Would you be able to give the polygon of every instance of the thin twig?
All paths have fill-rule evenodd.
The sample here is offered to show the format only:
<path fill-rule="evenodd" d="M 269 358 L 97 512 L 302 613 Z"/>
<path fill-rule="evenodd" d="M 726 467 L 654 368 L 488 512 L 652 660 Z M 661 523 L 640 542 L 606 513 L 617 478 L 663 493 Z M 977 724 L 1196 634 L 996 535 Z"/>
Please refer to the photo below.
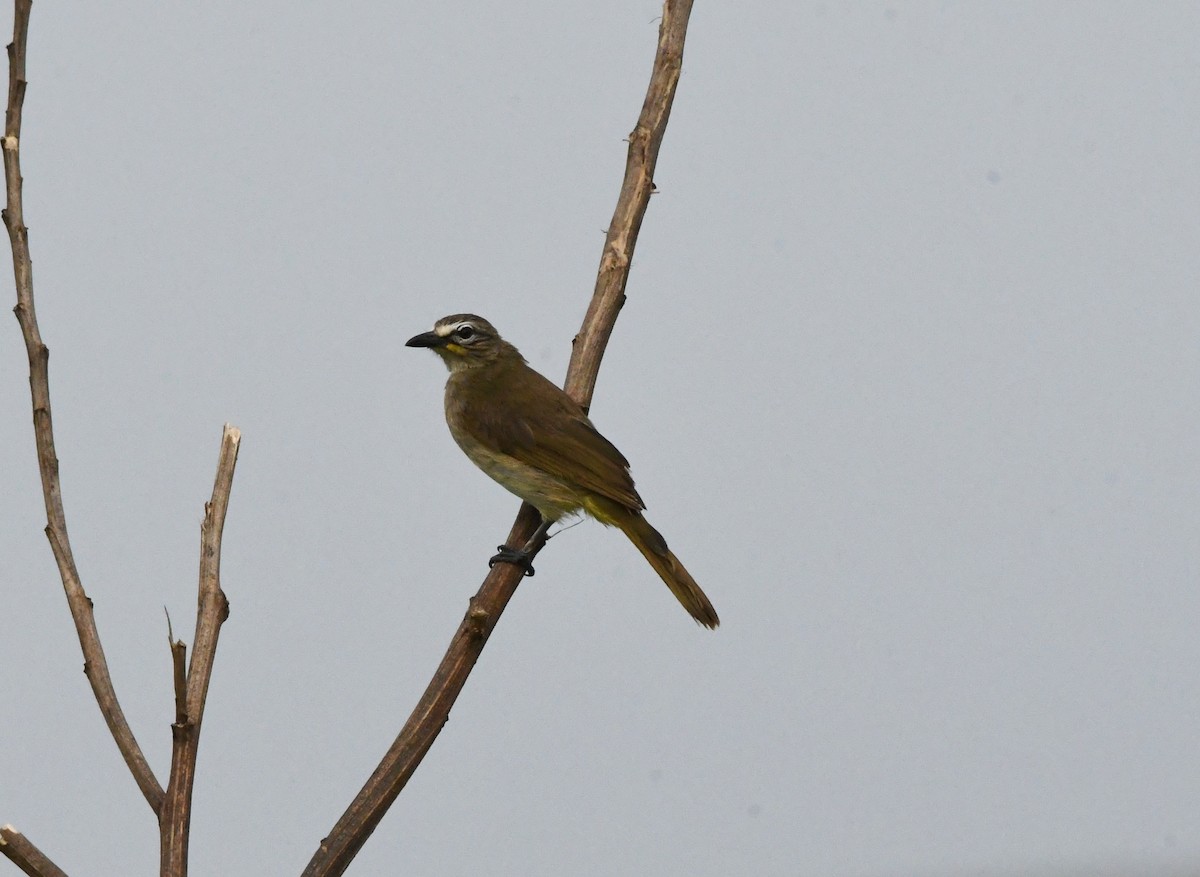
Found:
<path fill-rule="evenodd" d="M 15 0 L 14 37 L 8 47 L 9 67 L 9 87 L 4 137 L 2 144 L 7 200 L 2 216 L 10 238 L 18 300 L 14 310 L 25 341 L 29 363 L 35 439 L 48 523 L 45 531 L 51 545 L 84 656 L 84 669 L 107 725 L 141 792 L 156 814 L 161 806 L 163 791 L 146 760 L 122 712 L 112 682 L 94 618 L 92 603 L 83 588 L 69 543 L 52 424 L 48 374 L 49 350 L 41 339 L 34 304 L 32 273 L 27 230 L 23 217 L 22 184 L 19 155 L 23 102 L 26 87 L 25 70 L 26 42 L 31 0 Z"/>
<path fill-rule="evenodd" d="M 320 846 L 303 873 L 305 877 L 330 877 L 342 874 L 410 778 L 446 722 L 451 709 L 492 630 L 524 574 L 517 566 L 497 563 L 485 579 L 422 698 L 377 769 Z M 580 333 L 575 338 L 573 355 L 564 386 L 585 407 L 590 403 L 601 360 L 622 302 L 634 247 L 653 186 L 652 176 L 679 77 L 685 34 L 693 0 L 666 0 L 650 84 L 638 122 L 630 138 L 625 178 L 605 244 L 596 287 Z M 540 517 L 531 506 L 523 504 L 505 545 L 523 545 L 532 536 Z"/>
<path fill-rule="evenodd" d="M 169 780 L 160 816 L 160 874 L 164 877 L 182 877 L 186 875 L 191 804 L 201 726 L 221 626 L 229 614 L 228 602 L 220 586 L 221 541 L 241 437 L 238 428 L 225 424 L 212 496 L 207 505 L 202 531 L 197 623 L 190 667 L 187 674 L 185 703 L 172 728 L 172 759 Z M 178 668 L 182 668 L 182 653 L 173 647 Z"/>
<path fill-rule="evenodd" d="M 11 825 L 5 825 L 0 828 L 0 852 L 30 877 L 68 877 L 65 873 L 47 857 L 30 841 Z"/>

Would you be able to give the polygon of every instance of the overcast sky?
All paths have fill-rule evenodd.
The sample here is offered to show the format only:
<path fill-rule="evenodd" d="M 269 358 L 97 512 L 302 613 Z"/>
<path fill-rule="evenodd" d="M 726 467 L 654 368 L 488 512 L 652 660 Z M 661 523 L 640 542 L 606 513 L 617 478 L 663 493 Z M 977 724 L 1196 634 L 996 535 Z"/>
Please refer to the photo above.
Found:
<path fill-rule="evenodd" d="M 719 631 L 698 628 L 622 535 L 589 522 L 554 539 L 510 604 L 438 742 L 349 872 L 360 875 L 1013 875 L 1196 873 L 1200 868 L 1200 453 L 1200 75 L 1198 3 L 699 3 L 693 14 L 679 90 L 623 310 L 600 375 L 592 417 L 629 458 L 649 515 L 720 611 Z M 233 612 L 222 633 L 200 753 L 191 849 L 194 874 L 297 875 L 394 738 L 434 669 L 519 504 L 462 457 L 442 422 L 443 365 L 402 342 L 448 312 L 482 313 L 544 373 L 560 382 L 590 293 L 656 42 L 656 0 L 438 4 L 132 1 L 35 5 L 30 31 L 23 157 L 39 319 L 51 354 L 52 400 L 70 534 L 126 714 L 159 777 L 166 779 L 173 708 L 164 605 L 190 644 L 201 521 L 226 420 L 244 432 L 225 538 L 223 581 Z M 0 319 L 0 741 L 0 811 L 72 875 L 153 874 L 158 829 L 100 720 L 46 539 L 20 331 Z"/>

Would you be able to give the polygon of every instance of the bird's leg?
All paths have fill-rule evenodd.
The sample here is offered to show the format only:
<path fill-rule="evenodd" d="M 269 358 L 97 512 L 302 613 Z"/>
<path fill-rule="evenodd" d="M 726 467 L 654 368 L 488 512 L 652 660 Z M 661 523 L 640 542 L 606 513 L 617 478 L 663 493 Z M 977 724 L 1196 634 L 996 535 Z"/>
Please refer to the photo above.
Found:
<path fill-rule="evenodd" d="M 553 522 L 543 517 L 540 526 L 522 548 L 512 548 L 506 545 L 500 545 L 497 549 L 498 553 L 489 559 L 489 568 L 500 562 L 513 564 L 522 568 L 526 577 L 531 577 L 536 573 L 531 562 L 533 550 L 539 542 L 547 538 L 546 534 Z"/>

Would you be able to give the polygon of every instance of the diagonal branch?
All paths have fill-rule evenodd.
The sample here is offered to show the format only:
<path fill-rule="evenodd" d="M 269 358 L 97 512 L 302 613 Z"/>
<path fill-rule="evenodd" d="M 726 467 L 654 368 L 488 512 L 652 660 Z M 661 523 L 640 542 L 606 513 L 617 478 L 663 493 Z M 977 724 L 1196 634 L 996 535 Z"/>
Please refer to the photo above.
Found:
<path fill-rule="evenodd" d="M 595 290 L 580 332 L 575 338 L 572 359 L 564 387 L 585 407 L 589 406 L 603 355 L 622 303 L 634 248 L 653 185 L 653 173 L 679 78 L 685 35 L 693 0 L 666 0 L 659 31 L 658 46 L 648 91 L 636 127 L 630 136 L 626 170 L 613 220 L 608 231 Z M 422 698 L 377 769 L 320 846 L 303 873 L 304 877 L 328 877 L 342 874 L 406 784 L 443 727 L 453 705 L 490 634 L 524 574 L 511 564 L 496 564 L 485 579 Z M 523 503 L 505 545 L 524 545 L 533 534 L 541 518 L 533 507 Z"/>
<path fill-rule="evenodd" d="M 59 868 L 32 843 L 11 825 L 5 825 L 0 828 L 0 853 L 9 859 L 29 877 L 67 877 L 66 873 Z"/>
<path fill-rule="evenodd" d="M 654 187 L 653 176 L 681 72 L 683 49 L 693 0 L 666 0 L 660 25 L 657 50 L 650 83 L 637 124 L 629 137 L 626 168 L 618 201 L 607 233 L 595 288 L 580 332 L 575 338 L 564 389 L 587 410 L 590 406 L 602 358 L 620 310 L 623 306 L 631 262 L 643 219 Z"/>
<path fill-rule="evenodd" d="M 172 727 L 172 759 L 169 780 L 160 815 L 160 873 L 165 877 L 186 877 L 191 804 L 201 725 L 221 626 L 229 614 L 228 602 L 220 586 L 221 542 L 241 437 L 238 428 L 225 424 L 212 496 L 207 505 L 202 531 L 197 624 L 190 667 L 187 673 L 185 691 L 180 691 L 185 648 L 181 642 L 171 642 L 176 682 L 176 720 Z"/>
<path fill-rule="evenodd" d="M 46 529 L 84 655 L 84 669 L 106 723 L 142 794 L 157 813 L 164 794 L 126 721 L 115 692 L 95 622 L 91 600 L 84 591 L 69 543 L 53 434 L 48 375 L 49 350 L 41 338 L 36 317 L 27 228 L 24 224 L 20 162 L 20 144 L 23 104 L 26 87 L 25 70 L 26 44 L 31 0 L 15 0 L 14 41 L 8 46 L 9 86 L 4 135 L 2 145 L 7 200 L 2 215 L 11 242 L 17 297 L 14 310 L 26 343 L 29 365 L 35 439 L 48 523 Z"/>

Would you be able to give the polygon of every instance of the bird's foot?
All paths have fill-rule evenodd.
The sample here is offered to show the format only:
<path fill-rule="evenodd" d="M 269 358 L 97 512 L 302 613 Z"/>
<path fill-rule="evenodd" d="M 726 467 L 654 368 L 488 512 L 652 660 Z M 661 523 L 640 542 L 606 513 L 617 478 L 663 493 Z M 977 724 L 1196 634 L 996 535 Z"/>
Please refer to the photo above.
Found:
<path fill-rule="evenodd" d="M 500 545 L 497 549 L 498 553 L 489 559 L 489 568 L 498 563 L 509 563 L 521 567 L 526 577 L 531 577 L 535 574 L 530 553 L 523 549 L 515 549 L 505 545 Z"/>

